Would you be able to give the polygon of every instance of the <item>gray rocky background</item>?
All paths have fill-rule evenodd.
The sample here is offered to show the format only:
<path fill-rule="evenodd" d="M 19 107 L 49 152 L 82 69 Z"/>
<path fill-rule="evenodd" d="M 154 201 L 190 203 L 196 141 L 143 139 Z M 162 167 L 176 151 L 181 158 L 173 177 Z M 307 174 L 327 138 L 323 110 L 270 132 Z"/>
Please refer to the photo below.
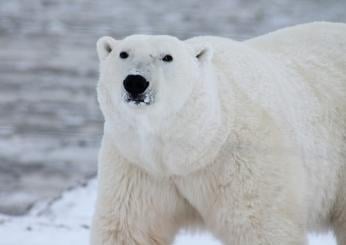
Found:
<path fill-rule="evenodd" d="M 102 119 L 96 100 L 95 89 L 98 73 L 98 65 L 95 49 L 96 39 L 103 35 L 110 35 L 119 39 L 132 33 L 171 34 L 183 39 L 196 35 L 219 35 L 241 40 L 294 24 L 320 20 L 346 22 L 346 0 L 215 0 L 180 0 L 170 1 L 148 0 L 0 0 L 0 213 L 19 215 L 26 213 L 35 202 L 52 199 L 65 189 L 78 185 L 95 176 L 97 151 L 102 133 Z"/>

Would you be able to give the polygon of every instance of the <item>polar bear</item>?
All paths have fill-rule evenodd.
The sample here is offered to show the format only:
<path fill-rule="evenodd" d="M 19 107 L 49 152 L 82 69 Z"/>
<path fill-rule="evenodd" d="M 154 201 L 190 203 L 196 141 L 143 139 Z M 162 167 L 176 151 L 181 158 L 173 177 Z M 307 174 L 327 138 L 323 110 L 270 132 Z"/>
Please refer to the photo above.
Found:
<path fill-rule="evenodd" d="M 96 43 L 100 64 L 100 76 L 97 90 L 99 103 L 105 119 L 103 139 L 99 155 L 98 194 L 91 234 L 91 245 L 156 245 L 171 244 L 177 231 L 182 228 L 209 229 L 223 244 L 242 245 L 300 245 L 307 244 L 306 232 L 333 229 L 339 245 L 346 245 L 346 25 L 334 23 L 311 23 L 284 29 L 242 42 L 216 37 L 198 37 L 183 41 L 170 36 L 132 35 L 120 41 L 109 37 L 103 37 Z"/>

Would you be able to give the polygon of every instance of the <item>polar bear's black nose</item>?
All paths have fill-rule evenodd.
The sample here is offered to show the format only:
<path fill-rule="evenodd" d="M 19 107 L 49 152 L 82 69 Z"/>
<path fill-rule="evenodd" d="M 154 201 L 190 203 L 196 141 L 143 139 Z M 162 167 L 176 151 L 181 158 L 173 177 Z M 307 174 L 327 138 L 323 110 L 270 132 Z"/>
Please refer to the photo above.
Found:
<path fill-rule="evenodd" d="M 123 82 L 123 85 L 126 91 L 132 95 L 136 96 L 142 93 L 148 88 L 149 84 L 149 83 L 143 76 L 139 75 L 128 75 Z"/>

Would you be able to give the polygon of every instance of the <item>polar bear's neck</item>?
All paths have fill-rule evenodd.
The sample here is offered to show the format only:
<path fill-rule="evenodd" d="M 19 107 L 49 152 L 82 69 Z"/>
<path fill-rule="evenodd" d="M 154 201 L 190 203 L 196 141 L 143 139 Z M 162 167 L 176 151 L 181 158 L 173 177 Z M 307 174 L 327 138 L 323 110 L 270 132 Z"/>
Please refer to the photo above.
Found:
<path fill-rule="evenodd" d="M 183 110 L 176 114 L 170 123 L 168 123 L 162 132 L 161 136 L 162 142 L 166 147 L 163 148 L 163 157 L 167 160 L 165 163 L 170 174 L 179 175 L 185 175 L 204 167 L 212 161 L 226 139 L 228 133 L 228 129 L 225 116 L 222 112 L 222 107 L 221 99 L 219 94 L 218 81 L 213 71 L 207 71 L 206 74 L 202 74 L 203 81 L 198 81 L 199 86 L 194 91 Z"/>

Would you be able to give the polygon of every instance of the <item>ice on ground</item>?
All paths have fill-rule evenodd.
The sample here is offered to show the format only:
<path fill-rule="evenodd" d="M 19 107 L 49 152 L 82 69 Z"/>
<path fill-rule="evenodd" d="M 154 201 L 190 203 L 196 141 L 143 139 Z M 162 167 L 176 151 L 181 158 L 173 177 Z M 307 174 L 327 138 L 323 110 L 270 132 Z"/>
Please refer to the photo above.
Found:
<path fill-rule="evenodd" d="M 87 185 L 83 185 L 71 190 L 66 191 L 58 198 L 49 202 L 37 204 L 27 216 L 19 217 L 13 217 L 4 215 L 0 216 L 0 245 L 19 245 L 23 244 L 28 245 L 59 245 L 63 244 L 68 245 L 87 245 L 90 228 L 90 223 L 96 198 L 96 180 L 92 180 Z M 193 235 L 182 232 L 177 236 L 174 245 L 220 245 L 222 244 L 210 235 L 206 233 L 198 235 Z M 326 236 L 309 236 L 310 245 L 336 245 L 334 238 L 330 234 Z"/>

